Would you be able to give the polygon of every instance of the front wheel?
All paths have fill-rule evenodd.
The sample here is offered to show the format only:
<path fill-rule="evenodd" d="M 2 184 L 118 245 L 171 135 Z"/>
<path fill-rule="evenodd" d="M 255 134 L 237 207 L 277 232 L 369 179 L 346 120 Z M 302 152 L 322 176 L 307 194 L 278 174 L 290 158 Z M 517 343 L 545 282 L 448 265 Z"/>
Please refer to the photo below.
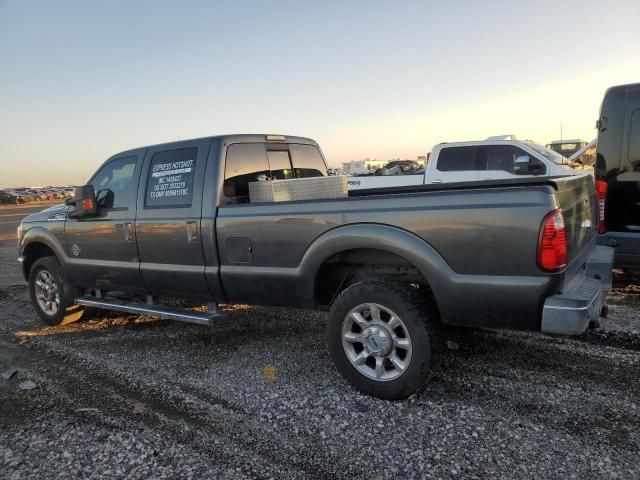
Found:
<path fill-rule="evenodd" d="M 61 267 L 55 257 L 44 257 L 37 260 L 31 268 L 29 275 L 29 289 L 32 303 L 42 322 L 50 326 L 58 325 L 62 323 L 69 323 L 80 319 L 83 313 L 82 307 L 74 304 L 74 289 L 66 281 Z"/>
<path fill-rule="evenodd" d="M 363 393 L 388 400 L 401 399 L 423 390 L 430 373 L 439 364 L 442 353 L 442 341 L 437 310 L 433 304 L 416 290 L 407 285 L 368 280 L 351 285 L 340 294 L 332 306 L 327 327 L 328 346 L 335 365 L 347 380 Z"/>

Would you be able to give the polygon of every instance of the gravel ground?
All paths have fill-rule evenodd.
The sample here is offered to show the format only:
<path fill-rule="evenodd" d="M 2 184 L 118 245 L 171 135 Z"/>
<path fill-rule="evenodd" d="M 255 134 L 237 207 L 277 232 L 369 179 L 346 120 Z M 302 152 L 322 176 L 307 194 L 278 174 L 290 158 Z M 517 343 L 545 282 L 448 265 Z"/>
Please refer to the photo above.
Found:
<path fill-rule="evenodd" d="M 402 402 L 383 401 L 358 394 L 337 374 L 326 352 L 323 335 L 327 315 L 322 313 L 238 306 L 224 307 L 230 319 L 211 328 L 135 316 L 103 315 L 65 326 L 44 328 L 38 324 L 14 262 L 15 248 L 11 243 L 0 250 L 0 371 L 11 365 L 19 371 L 8 381 L 0 377 L 0 477 L 9 478 L 364 478 L 640 478 L 640 279 L 618 274 L 609 316 L 598 330 L 576 339 L 510 332 L 476 331 L 453 334 L 460 348 L 449 353 L 444 369 L 423 394 Z M 38 385 L 34 390 L 20 390 L 19 383 L 30 379 Z"/>

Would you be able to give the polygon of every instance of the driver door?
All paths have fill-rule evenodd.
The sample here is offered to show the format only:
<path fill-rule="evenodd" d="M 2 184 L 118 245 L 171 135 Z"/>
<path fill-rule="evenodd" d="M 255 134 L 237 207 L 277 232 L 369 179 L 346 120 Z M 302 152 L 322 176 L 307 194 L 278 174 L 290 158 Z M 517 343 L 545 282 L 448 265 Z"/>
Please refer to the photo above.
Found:
<path fill-rule="evenodd" d="M 98 208 L 97 216 L 77 219 L 67 218 L 65 224 L 66 252 L 69 258 L 68 275 L 75 285 L 106 290 L 124 290 L 143 293 L 145 289 L 139 269 L 139 258 L 135 235 L 136 197 L 142 162 L 145 149 L 123 153 L 107 161 L 89 182 L 95 189 Z"/>

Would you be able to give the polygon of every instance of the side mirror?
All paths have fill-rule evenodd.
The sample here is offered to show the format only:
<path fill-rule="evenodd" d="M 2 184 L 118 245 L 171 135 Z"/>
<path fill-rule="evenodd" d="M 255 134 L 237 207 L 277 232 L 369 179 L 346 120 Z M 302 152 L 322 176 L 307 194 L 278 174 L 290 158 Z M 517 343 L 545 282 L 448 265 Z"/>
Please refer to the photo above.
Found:
<path fill-rule="evenodd" d="M 75 188 L 74 196 L 70 199 L 67 199 L 65 203 L 73 208 L 69 211 L 69 217 L 74 218 L 83 218 L 93 216 L 97 214 L 97 206 L 94 189 L 93 185 L 85 185 Z"/>

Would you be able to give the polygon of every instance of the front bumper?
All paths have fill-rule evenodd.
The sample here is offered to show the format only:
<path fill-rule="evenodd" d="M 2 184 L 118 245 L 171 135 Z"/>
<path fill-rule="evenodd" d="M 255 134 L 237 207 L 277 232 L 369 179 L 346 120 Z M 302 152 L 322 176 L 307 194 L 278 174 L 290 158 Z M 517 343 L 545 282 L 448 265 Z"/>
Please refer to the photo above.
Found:
<path fill-rule="evenodd" d="M 588 259 L 582 272 L 573 278 L 562 292 L 547 298 L 544 304 L 541 330 L 546 333 L 573 335 L 581 335 L 588 327 L 590 322 L 597 321 L 604 306 L 611 286 L 614 252 L 612 248 L 603 246 L 597 246 Z"/>

